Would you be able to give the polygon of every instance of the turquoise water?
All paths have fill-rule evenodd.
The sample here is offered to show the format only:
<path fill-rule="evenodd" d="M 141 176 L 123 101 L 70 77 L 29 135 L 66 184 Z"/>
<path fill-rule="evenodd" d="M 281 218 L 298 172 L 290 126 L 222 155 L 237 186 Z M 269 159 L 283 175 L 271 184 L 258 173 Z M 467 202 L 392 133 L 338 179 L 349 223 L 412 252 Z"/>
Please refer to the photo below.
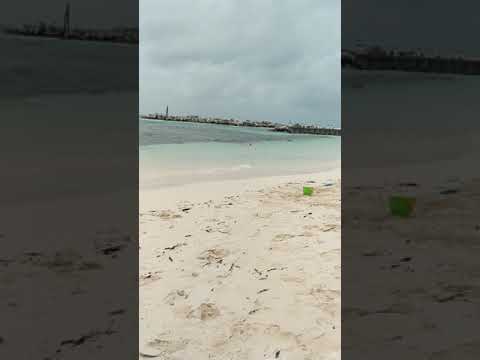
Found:
<path fill-rule="evenodd" d="M 317 172 L 331 168 L 340 162 L 340 137 L 328 136 L 294 135 L 271 132 L 267 129 L 248 128 L 203 124 L 195 124 L 140 120 L 140 182 L 142 187 L 151 187 L 180 184 L 202 181 L 212 181 L 224 179 L 236 179 L 260 176 L 282 175 Z"/>

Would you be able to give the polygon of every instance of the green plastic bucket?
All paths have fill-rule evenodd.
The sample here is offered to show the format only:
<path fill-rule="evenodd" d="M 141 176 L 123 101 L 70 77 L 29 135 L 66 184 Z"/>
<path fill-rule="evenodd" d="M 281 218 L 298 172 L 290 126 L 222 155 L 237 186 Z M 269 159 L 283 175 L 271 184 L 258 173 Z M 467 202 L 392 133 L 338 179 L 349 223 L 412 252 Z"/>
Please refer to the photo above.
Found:
<path fill-rule="evenodd" d="M 314 189 L 313 191 L 313 187 L 309 187 L 305 186 L 303 188 L 303 195 L 310 196 L 312 196 Z"/>
<path fill-rule="evenodd" d="M 415 198 L 400 196 L 392 196 L 389 200 L 389 205 L 391 214 L 395 216 L 406 217 L 410 216 L 413 211 L 415 206 L 416 200 Z"/>

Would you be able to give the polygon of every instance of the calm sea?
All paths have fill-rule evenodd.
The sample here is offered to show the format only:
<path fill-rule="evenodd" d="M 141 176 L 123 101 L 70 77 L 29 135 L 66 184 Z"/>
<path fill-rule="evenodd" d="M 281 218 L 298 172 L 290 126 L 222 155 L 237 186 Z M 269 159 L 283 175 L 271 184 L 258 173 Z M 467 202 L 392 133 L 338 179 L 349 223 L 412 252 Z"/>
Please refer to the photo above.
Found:
<path fill-rule="evenodd" d="M 226 179 L 236 179 L 260 176 L 282 175 L 317 172 L 337 166 L 340 160 L 340 137 L 328 136 L 294 135 L 273 132 L 267 129 L 235 127 L 219 125 L 156 121 L 140 119 L 140 187 L 153 187 L 188 183 L 202 181 L 212 181 Z"/>

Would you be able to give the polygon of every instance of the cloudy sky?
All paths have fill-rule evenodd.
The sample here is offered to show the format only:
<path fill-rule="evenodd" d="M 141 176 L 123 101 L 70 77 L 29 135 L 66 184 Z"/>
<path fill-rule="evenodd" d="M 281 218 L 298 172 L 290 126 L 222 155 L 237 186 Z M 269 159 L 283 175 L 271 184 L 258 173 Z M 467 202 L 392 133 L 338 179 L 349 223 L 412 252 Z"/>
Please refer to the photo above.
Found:
<path fill-rule="evenodd" d="M 171 113 L 229 117 L 244 119 L 287 122 L 294 121 L 336 125 L 340 124 L 340 81 L 341 9 L 339 0 L 161 0 L 140 0 L 140 109 L 142 113 L 163 112 L 168 103 Z"/>

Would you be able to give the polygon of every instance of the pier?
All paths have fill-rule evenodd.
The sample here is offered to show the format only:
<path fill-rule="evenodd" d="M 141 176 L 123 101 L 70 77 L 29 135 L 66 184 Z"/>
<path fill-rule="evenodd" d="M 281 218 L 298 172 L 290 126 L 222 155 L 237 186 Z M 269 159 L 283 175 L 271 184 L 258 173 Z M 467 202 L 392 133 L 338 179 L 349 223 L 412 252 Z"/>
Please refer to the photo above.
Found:
<path fill-rule="evenodd" d="M 142 115 L 141 118 L 145 119 L 167 121 L 181 122 L 200 123 L 221 125 L 247 127 L 266 128 L 271 129 L 271 131 L 295 134 L 329 135 L 334 136 L 341 136 L 341 129 L 335 128 L 327 128 L 308 125 L 303 125 L 299 124 L 289 125 L 275 123 L 268 121 L 258 121 L 242 120 L 218 118 L 205 118 L 194 115 L 182 116 L 178 116 L 168 115 L 168 111 L 166 114 L 156 114 Z"/>

